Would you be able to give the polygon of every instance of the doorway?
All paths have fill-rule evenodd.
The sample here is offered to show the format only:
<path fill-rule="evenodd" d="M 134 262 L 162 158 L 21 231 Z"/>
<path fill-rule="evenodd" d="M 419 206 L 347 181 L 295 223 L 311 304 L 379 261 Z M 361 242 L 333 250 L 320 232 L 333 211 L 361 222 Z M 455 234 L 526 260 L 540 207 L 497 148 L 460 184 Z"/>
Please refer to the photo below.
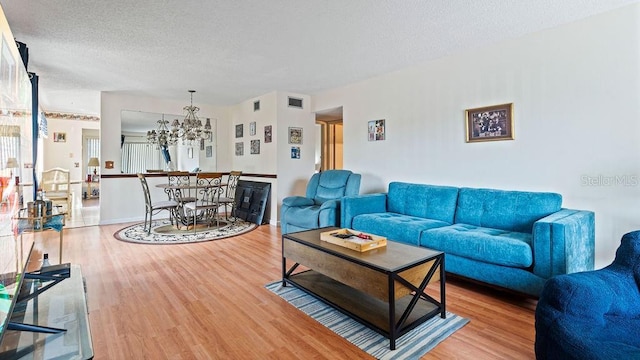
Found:
<path fill-rule="evenodd" d="M 329 109 L 316 112 L 316 123 L 320 128 L 318 132 L 319 138 L 317 142 L 316 155 L 316 171 L 322 171 L 336 169 L 343 169 L 343 107 L 336 107 L 338 108 Z"/>
<path fill-rule="evenodd" d="M 100 197 L 100 163 L 99 159 L 100 149 L 100 135 L 98 129 L 82 128 L 81 160 L 81 164 L 79 192 L 74 192 L 73 203 L 73 214 L 66 222 L 66 227 L 70 228 L 77 227 L 99 225 Z"/>

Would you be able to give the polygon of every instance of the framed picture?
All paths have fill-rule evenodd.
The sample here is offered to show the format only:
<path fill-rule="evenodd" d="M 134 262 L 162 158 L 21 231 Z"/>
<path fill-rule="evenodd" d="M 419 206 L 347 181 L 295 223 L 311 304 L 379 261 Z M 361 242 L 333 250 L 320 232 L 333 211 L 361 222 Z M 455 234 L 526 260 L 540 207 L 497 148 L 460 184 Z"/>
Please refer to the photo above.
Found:
<path fill-rule="evenodd" d="M 256 135 L 256 122 L 250 122 L 250 136 L 252 136 Z"/>
<path fill-rule="evenodd" d="M 264 142 L 267 143 L 271 143 L 272 141 L 272 126 L 270 125 L 264 127 Z"/>
<path fill-rule="evenodd" d="M 251 140 L 250 145 L 250 153 L 253 154 L 260 154 L 260 140 Z"/>
<path fill-rule="evenodd" d="M 300 159 L 301 154 L 300 149 L 300 147 L 294 146 L 295 147 L 291 147 L 291 159 Z"/>
<path fill-rule="evenodd" d="M 368 122 L 368 141 L 374 141 L 385 140 L 385 119 L 379 120 L 373 120 Z"/>
<path fill-rule="evenodd" d="M 302 144 L 303 142 L 303 128 L 297 127 L 290 127 L 288 128 L 289 132 L 289 135 L 288 140 L 289 144 Z"/>
<path fill-rule="evenodd" d="M 238 138 L 242 138 L 243 136 L 243 124 L 237 124 L 235 127 L 235 137 Z"/>
<path fill-rule="evenodd" d="M 477 142 L 501 140 L 514 140 L 513 123 L 513 103 L 505 104 L 465 110 L 466 132 L 466 142 Z"/>
<path fill-rule="evenodd" d="M 210 145 L 208 146 L 206 146 L 206 157 L 208 158 L 212 157 L 212 146 Z"/>
<path fill-rule="evenodd" d="M 66 142 L 66 133 L 62 132 L 54 132 L 53 137 L 53 141 L 56 142 Z"/>
<path fill-rule="evenodd" d="M 243 142 L 239 142 L 235 143 L 235 155 L 238 156 L 243 156 L 244 152 L 244 146 Z"/>

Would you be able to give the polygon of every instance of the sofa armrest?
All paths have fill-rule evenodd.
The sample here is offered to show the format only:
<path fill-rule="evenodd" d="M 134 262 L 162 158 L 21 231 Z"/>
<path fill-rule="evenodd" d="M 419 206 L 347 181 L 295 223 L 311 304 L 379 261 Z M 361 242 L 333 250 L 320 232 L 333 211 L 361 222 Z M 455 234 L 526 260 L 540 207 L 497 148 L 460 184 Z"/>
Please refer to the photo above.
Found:
<path fill-rule="evenodd" d="M 300 196 L 290 196 L 292 197 L 288 197 L 284 198 L 282 204 L 289 207 L 309 206 L 314 205 L 314 200 L 312 199 Z"/>
<path fill-rule="evenodd" d="M 354 196 L 343 197 L 341 200 L 341 226 L 345 228 L 352 228 L 352 222 L 354 217 L 361 214 L 386 212 L 387 206 L 387 193 L 379 193 L 377 194 L 369 194 Z"/>
<path fill-rule="evenodd" d="M 539 299 L 540 307 L 538 311 L 539 315 L 543 313 L 553 321 L 557 321 L 558 316 L 578 315 L 584 319 L 597 319 L 601 320 L 614 301 L 615 294 L 609 291 L 607 284 L 601 276 L 599 272 L 589 272 L 568 276 L 567 274 L 553 277 L 546 282 Z"/>
<path fill-rule="evenodd" d="M 339 226 L 340 216 L 340 199 L 331 199 L 333 200 L 328 200 L 321 204 L 319 209 L 318 216 L 318 227 L 335 226 Z"/>
<path fill-rule="evenodd" d="M 561 210 L 535 222 L 533 228 L 533 244 L 534 264 L 533 271 L 536 275 L 546 278 L 561 274 L 593 270 L 595 259 L 595 215 L 592 211 L 565 209 Z"/>

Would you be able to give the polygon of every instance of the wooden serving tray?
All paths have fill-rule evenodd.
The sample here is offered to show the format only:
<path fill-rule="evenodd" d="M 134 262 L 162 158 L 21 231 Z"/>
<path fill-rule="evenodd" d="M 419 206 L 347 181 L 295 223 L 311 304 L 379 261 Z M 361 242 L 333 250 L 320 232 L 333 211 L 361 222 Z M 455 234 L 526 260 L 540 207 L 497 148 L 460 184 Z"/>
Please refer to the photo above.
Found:
<path fill-rule="evenodd" d="M 363 252 L 386 246 L 388 240 L 384 237 L 376 235 L 348 229 L 338 229 L 333 231 L 322 232 L 320 235 L 320 239 L 324 241 L 360 252 Z M 335 235 L 350 235 L 350 238 L 344 238 L 338 237 Z M 360 234 L 368 236 L 370 239 L 366 239 L 358 237 Z"/>

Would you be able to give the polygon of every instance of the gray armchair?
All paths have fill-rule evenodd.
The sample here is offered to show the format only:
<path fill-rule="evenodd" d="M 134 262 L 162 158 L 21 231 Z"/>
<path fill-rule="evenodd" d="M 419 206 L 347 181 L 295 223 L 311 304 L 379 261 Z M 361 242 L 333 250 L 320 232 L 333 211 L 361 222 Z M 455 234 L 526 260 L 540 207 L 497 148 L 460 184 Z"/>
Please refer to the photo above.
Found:
<path fill-rule="evenodd" d="M 281 210 L 281 234 L 330 226 L 340 226 L 340 199 L 345 196 L 359 195 L 361 176 L 348 170 L 328 170 L 323 172 L 314 174 L 307 185 L 306 196 L 293 196 L 284 198 Z"/>

